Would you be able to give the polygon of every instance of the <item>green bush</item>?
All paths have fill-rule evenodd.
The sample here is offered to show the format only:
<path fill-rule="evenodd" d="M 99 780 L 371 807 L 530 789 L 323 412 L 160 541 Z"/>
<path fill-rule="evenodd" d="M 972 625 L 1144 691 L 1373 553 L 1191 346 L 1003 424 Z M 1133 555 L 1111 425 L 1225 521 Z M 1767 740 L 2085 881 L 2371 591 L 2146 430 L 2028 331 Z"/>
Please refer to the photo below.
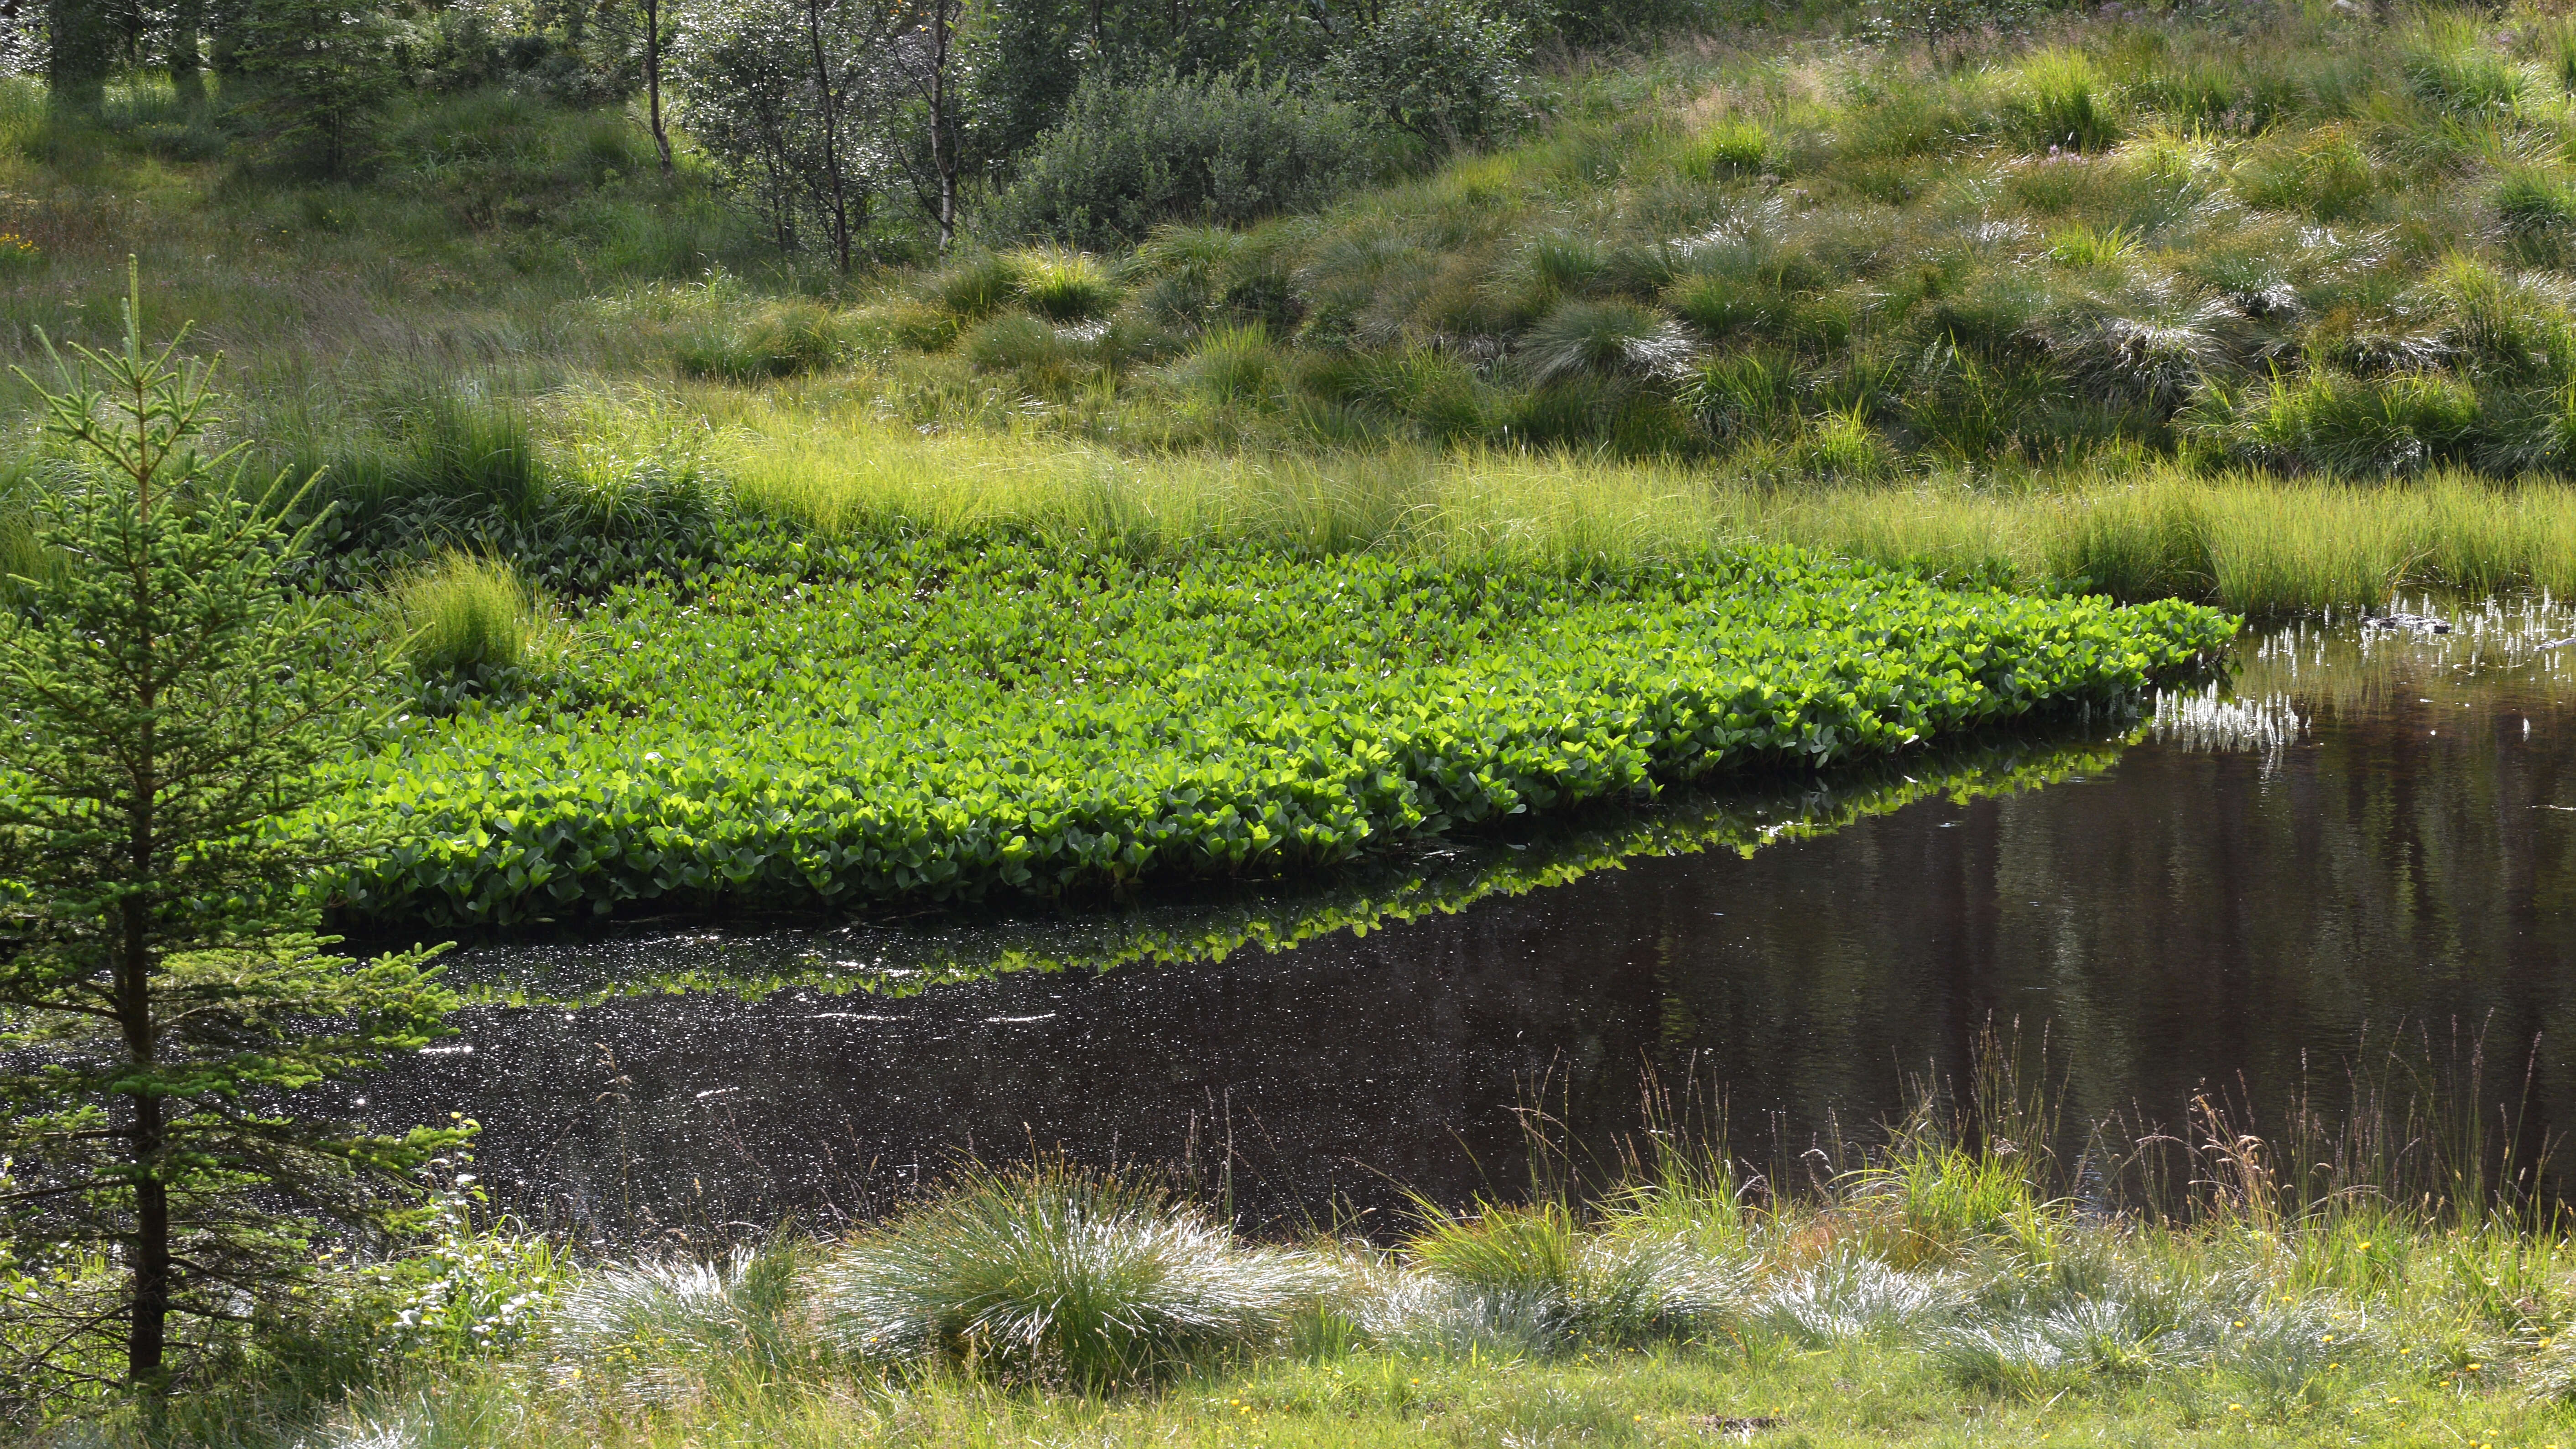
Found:
<path fill-rule="evenodd" d="M 474 393 L 440 389 L 410 411 L 393 446 L 384 453 L 326 473 L 323 485 L 336 495 L 378 509 L 426 503 L 455 514 L 521 523 L 535 518 L 547 503 L 548 479 L 525 416 L 515 403 Z"/>
<path fill-rule="evenodd" d="M 1019 297 L 1024 278 L 1024 254 L 980 253 L 957 263 L 930 279 L 931 295 L 942 310 L 961 321 L 978 321 L 1008 306 Z"/>
<path fill-rule="evenodd" d="M 1208 334 L 1194 354 L 1179 365 L 1178 376 L 1187 394 L 1223 405 L 1261 404 L 1280 392 L 1284 361 L 1262 325 L 1255 323 L 1237 327 L 1221 328 Z"/>
<path fill-rule="evenodd" d="M 2081 269 L 2098 269 L 2115 267 L 2137 250 L 2138 237 L 2119 226 L 2101 227 L 2078 224 L 2058 229 L 2048 237 L 2047 252 L 2050 259 L 2064 266 Z"/>
<path fill-rule="evenodd" d="M 990 319 L 963 336 L 958 349 L 978 371 L 1015 373 L 1025 385 L 1042 392 L 1060 391 L 1092 366 L 1087 344 L 1040 319 L 1024 314 L 1010 314 Z"/>
<path fill-rule="evenodd" d="M 1015 178 L 993 203 L 988 230 L 1000 237 L 1043 237 L 1098 250 L 1130 245 L 1169 223 L 1244 225 L 1278 213 L 1312 210 L 1375 175 L 1379 166 L 1366 123 L 1347 106 L 1238 78 L 1178 79 L 1119 84 L 1087 78 L 1062 121 L 1038 139 L 1017 164 Z"/>
<path fill-rule="evenodd" d="M 1721 442 L 1772 436 L 1795 425 L 1799 417 L 1799 370 L 1793 357 L 1775 350 L 1750 349 L 1712 353 L 1695 367 L 1680 389 L 1679 399 L 1706 432 Z"/>
<path fill-rule="evenodd" d="M 1431 348 L 1414 348 L 1394 353 L 1333 352 L 1309 357 L 1300 373 L 1300 385 L 1310 395 L 1330 402 L 1375 425 L 1405 427 L 1432 441 L 1447 442 L 1479 436 L 1487 426 L 1487 402 L 1473 368 L 1452 354 Z"/>
<path fill-rule="evenodd" d="M 2525 236 L 2563 237 L 2576 231 L 2576 189 L 2559 170 L 2524 167 L 2508 171 L 2497 184 L 2492 201 L 2500 222 L 2509 233 Z"/>
<path fill-rule="evenodd" d="M 1529 116 L 1526 36 L 1519 21 L 1470 0 L 1396 0 L 1375 11 L 1375 20 L 1335 50 L 1323 85 L 1362 111 L 1380 116 L 1431 144 L 1446 149 L 1475 144 L 1519 130 Z"/>
<path fill-rule="evenodd" d="M 1096 1390 L 1162 1379 L 1217 1350 L 1273 1342 L 1283 1337 L 1291 1314 L 1315 1302 L 1335 1280 L 1328 1266 L 1304 1254 L 1240 1246 L 1229 1231 L 1156 1186 L 1048 1161 L 1014 1171 L 975 1170 L 937 1199 L 846 1245 L 821 1278 L 822 1322 L 849 1351 L 877 1361 L 944 1358 L 1013 1381 Z"/>
<path fill-rule="evenodd" d="M 584 616 L 541 705 L 461 713 L 392 766 L 370 761 L 340 809 L 416 821 L 408 840 L 346 883 L 360 915 L 499 923 L 662 899 L 820 904 L 1093 891 L 1146 877 L 1255 874 L 1332 864 L 1395 841 L 1728 770 L 1860 758 L 2059 704 L 2123 697 L 2217 647 L 2229 626 L 2199 609 L 1946 592 L 1902 575 L 1766 552 L 1568 575 L 1361 554 L 1308 563 L 1248 547 L 1134 561 L 966 536 L 945 544 L 866 538 L 867 581 L 825 588 L 733 573 L 690 598 L 622 593 Z"/>
<path fill-rule="evenodd" d="M 933 303 L 901 297 L 858 309 L 849 320 L 849 334 L 854 344 L 862 348 L 887 351 L 942 352 L 955 343 L 960 334 L 959 315 Z"/>
<path fill-rule="evenodd" d="M 2466 15 L 2435 13 L 2425 17 L 2416 33 L 2407 39 L 2401 51 L 2399 68 L 2408 86 L 2429 105 L 2455 114 L 2514 109 L 2524 100 L 2531 79 L 2521 65 L 2490 47 L 2476 20 Z"/>
<path fill-rule="evenodd" d="M 1743 1275 L 1728 1265 L 1710 1261 L 1679 1240 L 1588 1234 L 1563 1205 L 1546 1202 L 1520 1208 L 1482 1202 L 1472 1217 L 1435 1216 L 1405 1244 L 1407 1251 L 1428 1276 L 1461 1295 L 1475 1317 L 1534 1348 L 1552 1348 L 1584 1343 L 1623 1348 L 1698 1335 L 1734 1316 L 1744 1306 Z"/>
<path fill-rule="evenodd" d="M 815 1267 L 812 1245 L 789 1240 L 757 1249 L 738 1250 L 720 1262 L 644 1261 L 599 1268 L 581 1276 L 551 1304 L 542 1327 L 546 1357 L 558 1367 L 558 1384 L 583 1401 L 630 1411 L 673 1406 L 729 1382 L 739 1386 L 775 1379 L 782 1371 L 822 1369 L 804 1321 L 811 1292 L 798 1280 Z"/>
<path fill-rule="evenodd" d="M 2456 380 L 2428 373 L 2400 373 L 2378 378 L 2359 378 L 2313 366 L 2292 377 L 2277 376 L 2238 392 L 2212 391 L 2185 412 L 2185 428 L 2191 436 L 2219 453 L 2286 469 L 2362 475 L 2407 474 L 2462 457 L 2480 421 L 2481 409 L 2476 391 Z"/>
<path fill-rule="evenodd" d="M 1891 444 L 1856 410 L 1826 414 L 1798 435 L 1788 457 L 1792 469 L 1825 481 L 1867 482 L 1879 480 L 1894 471 L 1895 459 Z"/>

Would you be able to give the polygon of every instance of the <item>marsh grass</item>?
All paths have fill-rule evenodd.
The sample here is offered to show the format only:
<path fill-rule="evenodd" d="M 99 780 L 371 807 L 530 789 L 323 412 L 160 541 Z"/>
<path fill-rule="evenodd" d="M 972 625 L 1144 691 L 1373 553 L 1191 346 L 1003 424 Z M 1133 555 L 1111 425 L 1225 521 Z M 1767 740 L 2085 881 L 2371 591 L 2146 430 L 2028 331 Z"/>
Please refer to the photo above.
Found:
<path fill-rule="evenodd" d="M 1125 547 L 1258 538 L 1290 549 L 1395 548 L 1521 558 L 1684 554 L 1730 538 L 1783 539 L 1962 576 L 2190 597 L 2266 613 L 2382 603 L 2397 589 L 2568 588 L 2576 539 L 2561 471 L 2576 465 L 2576 303 L 2557 279 L 2566 105 L 2555 16 L 2431 11 L 2403 26 L 2396 65 L 2371 63 L 2377 33 L 2327 11 L 2157 27 L 2062 17 L 2017 34 L 1850 46 L 1823 15 L 1568 71 L 1548 130 L 1296 219 L 1159 233 L 1128 256 L 982 250 L 933 272 L 891 268 L 845 281 L 763 252 L 690 171 L 664 182 L 624 118 L 497 92 L 402 102 L 380 177 L 362 187 L 230 174 L 162 131 L 177 113 L 145 84 L 78 135 L 39 134 L 27 85 L 0 99 L 1 220 L 36 247 L 24 273 L 0 273 L 0 353 L 32 360 L 32 328 L 82 338 L 136 249 L 158 318 L 195 317 L 245 399 L 236 428 L 341 505 L 343 582 L 379 584 L 454 547 L 494 554 L 571 596 L 686 563 L 735 516 L 825 530 L 1018 526 Z"/>
<path fill-rule="evenodd" d="M 407 641 L 406 653 L 414 668 L 428 676 L 507 670 L 523 663 L 541 632 L 534 601 L 507 562 L 451 552 L 398 585 L 392 599 Z"/>
<path fill-rule="evenodd" d="M 820 1277 L 819 1309 L 826 1332 L 853 1355 L 878 1362 L 946 1361 L 1010 1380 L 1094 1390 L 1158 1381 L 1224 1350 L 1277 1345 L 1295 1314 L 1321 1300 L 1336 1280 L 1331 1264 L 1307 1254 L 1239 1244 L 1230 1230 L 1139 1175 L 1121 1177 L 1046 1159 L 1019 1169 L 969 1171 L 949 1192 L 842 1246 Z"/>
<path fill-rule="evenodd" d="M 1650 1091 L 1645 1130 L 1586 1186 L 1551 1168 L 1528 1200 L 1421 1207 L 1415 1228 L 1394 1247 L 1317 1234 L 1286 1248 L 1244 1242 L 1151 1174 L 1086 1171 L 1060 1161 L 972 1169 L 837 1243 L 780 1236 L 711 1260 L 606 1261 L 557 1286 L 519 1347 L 419 1364 L 312 1420 L 235 1414 L 227 1443 L 680 1444 L 716 1429 L 773 1443 L 1257 1442 L 1298 1444 L 1496 1442 L 1524 1433 L 1623 1445 L 1694 1441 L 1708 1417 L 1769 1418 L 1835 1442 L 1932 1442 L 1969 1410 L 1994 1434 L 2150 1435 L 2158 1443 L 2399 1439 L 2437 1429 L 2539 1443 L 2576 1425 L 2565 1399 L 2576 1286 L 2562 1222 L 2495 1167 L 2529 1151 L 2476 1133 L 2499 1099 L 2479 1042 L 2420 1032 L 2359 1054 L 2337 1093 L 2293 1104 L 2269 1136 L 2206 1100 L 2167 1125 L 2063 1123 L 2040 1043 L 1990 1033 L 1966 1082 L 1918 1081 L 1916 1107 L 1873 1139 L 1824 1144 L 1832 1170 L 1797 1189 L 1726 1158 L 1711 1095 Z M 1535 1159 L 1572 1167 L 1556 1118 L 1527 1113 Z"/>

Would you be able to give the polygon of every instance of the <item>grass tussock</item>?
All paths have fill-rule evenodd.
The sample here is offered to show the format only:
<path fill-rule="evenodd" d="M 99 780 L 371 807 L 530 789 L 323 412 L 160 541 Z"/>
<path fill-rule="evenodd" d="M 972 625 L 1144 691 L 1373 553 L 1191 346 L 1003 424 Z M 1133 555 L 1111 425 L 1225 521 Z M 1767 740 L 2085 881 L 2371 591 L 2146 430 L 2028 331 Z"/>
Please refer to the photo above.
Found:
<path fill-rule="evenodd" d="M 883 1362 L 940 1360 L 1010 1379 L 1077 1389 L 1113 1388 L 1162 1379 L 1229 1349 L 1277 1346 L 1293 1317 L 1325 1295 L 1337 1281 L 1332 1264 L 1311 1255 L 1239 1244 L 1229 1230 L 1150 1182 L 1087 1171 L 1058 1160 L 1022 1169 L 971 1173 L 944 1196 L 845 1247 L 821 1278 L 820 1311 L 831 1339 L 862 1359 Z"/>
<path fill-rule="evenodd" d="M 406 633 L 406 653 L 414 668 L 426 675 L 439 676 L 514 668 L 526 659 L 540 632 L 533 598 L 506 562 L 452 552 L 433 566 L 404 581 L 395 592 L 395 604 Z"/>
<path fill-rule="evenodd" d="M 1527 1432 L 1643 1446 L 1704 1439 L 1709 1421 L 1769 1420 L 1814 1442 L 1938 1442 L 1964 1414 L 2018 1435 L 2153 1436 L 2157 1442 L 2391 1441 L 2458 1429 L 2472 1442 L 2543 1442 L 2576 1426 L 2564 1334 L 2576 1326 L 2576 1278 L 2561 1220 L 2531 1198 L 2536 1145 L 2491 1125 L 2476 1042 L 2356 1069 L 2339 1110 L 2296 1104 L 2267 1138 L 2211 1100 L 2166 1130 L 2110 1119 L 2069 1135 L 2006 1041 L 1989 1040 L 1974 1081 L 1932 1094 L 1873 1145 L 1825 1144 L 1792 1191 L 1661 1115 L 1617 1162 L 1581 1175 L 1540 1126 L 1532 1196 L 1450 1212 L 1431 1204 L 1393 1247 L 1323 1230 L 1279 1246 L 1247 1242 L 1150 1174 L 1093 1172 L 1059 1161 L 969 1170 L 875 1224 L 833 1240 L 786 1234 L 710 1259 L 614 1259 L 582 1267 L 526 1249 L 483 1253 L 460 1217 L 428 1258 L 450 1297 L 515 1305 L 517 1331 L 424 1339 L 415 1308 L 389 1321 L 346 1307 L 330 1331 L 378 1345 L 345 1360 L 365 1383 L 346 1397 L 286 1401 L 208 1388 L 181 1417 L 230 1443 L 675 1444 L 724 1428 L 772 1443 L 1044 1443 L 1071 1433 L 1168 1442 L 1413 1443 Z M 89 1438 L 121 1443 L 114 1422 L 83 1416 Z"/>

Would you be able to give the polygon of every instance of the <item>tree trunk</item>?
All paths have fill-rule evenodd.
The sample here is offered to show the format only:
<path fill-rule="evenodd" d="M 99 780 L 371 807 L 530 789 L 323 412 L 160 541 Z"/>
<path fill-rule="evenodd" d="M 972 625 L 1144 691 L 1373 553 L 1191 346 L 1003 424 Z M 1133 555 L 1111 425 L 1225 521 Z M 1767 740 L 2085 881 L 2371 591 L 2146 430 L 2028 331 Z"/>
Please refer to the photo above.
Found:
<path fill-rule="evenodd" d="M 95 115 L 103 106 L 103 86 L 107 65 L 108 18 L 101 13 L 101 0 L 47 0 L 46 19 L 51 42 L 47 76 L 51 110 L 57 118 Z"/>
<path fill-rule="evenodd" d="M 185 109 L 192 113 L 204 109 L 207 99 L 203 73 L 202 31 L 204 14 L 204 0 L 177 0 L 173 7 L 169 36 L 169 72 L 178 98 Z"/>
<path fill-rule="evenodd" d="M 146 1091 L 130 1095 L 133 1119 L 128 1156 L 137 1172 L 128 1364 L 128 1382 L 156 1391 L 162 1380 L 166 1350 L 166 1325 L 170 1309 L 172 1252 L 168 1194 L 160 1175 L 165 1138 L 162 1100 Z M 157 1057 L 150 975 L 149 905 L 138 897 L 129 897 L 120 906 L 123 941 L 116 973 L 117 1011 L 131 1063 L 147 1070 Z M 136 808 L 130 848 L 136 862 L 138 882 L 149 876 L 154 849 L 148 793 Z"/>
<path fill-rule="evenodd" d="M 822 108 L 824 161 L 831 201 L 831 225 L 839 270 L 846 275 L 851 269 L 851 242 L 844 180 L 838 158 L 838 117 L 836 100 L 819 21 L 831 0 L 804 0 L 817 91 Z"/>
<path fill-rule="evenodd" d="M 657 149 L 661 169 L 667 176 L 673 169 L 673 158 L 661 104 L 661 65 L 659 43 L 661 0 L 642 0 L 645 25 L 645 80 L 648 104 L 648 125 Z"/>
<path fill-rule="evenodd" d="M 155 1390 L 163 1383 L 167 1324 L 171 1303 L 172 1249 L 168 1194 L 155 1166 L 136 1185 L 136 1235 L 128 1373 L 128 1382 Z M 162 1145 L 162 1104 L 157 1097 L 139 1095 L 134 1098 L 136 1114 L 135 1152 L 157 1159 Z"/>
<path fill-rule="evenodd" d="M 937 220 L 940 250 L 944 253 L 952 247 L 955 235 L 958 163 L 948 82 L 953 34 L 951 0 L 933 0 L 933 44 L 930 89 L 931 154 L 938 181 Z"/>

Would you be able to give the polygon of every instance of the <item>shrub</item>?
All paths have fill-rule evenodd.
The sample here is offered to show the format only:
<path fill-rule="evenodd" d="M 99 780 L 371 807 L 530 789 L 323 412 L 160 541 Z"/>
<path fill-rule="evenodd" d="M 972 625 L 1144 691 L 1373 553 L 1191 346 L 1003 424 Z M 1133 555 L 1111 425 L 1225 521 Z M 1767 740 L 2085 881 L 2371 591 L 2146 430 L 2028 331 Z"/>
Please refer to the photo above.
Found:
<path fill-rule="evenodd" d="M 1894 471 L 1895 451 L 1857 408 L 1825 415 L 1807 428 L 1797 439 L 1789 454 L 1790 465 L 1797 471 L 1827 481 L 1876 481 Z"/>
<path fill-rule="evenodd" d="M 1314 358 L 1301 370 L 1300 383 L 1309 394 L 1339 405 L 1374 423 L 1407 425 L 1433 441 L 1453 441 L 1481 434 L 1486 424 L 1485 401 L 1472 368 L 1453 354 L 1430 348 L 1413 348 L 1393 353 L 1333 353 Z"/>
<path fill-rule="evenodd" d="M 1575 301 L 1563 304 L 1530 329 L 1521 341 L 1521 360 L 1531 380 L 1541 387 L 1573 377 L 1607 378 L 1617 376 L 1657 377 L 1678 375 L 1690 356 L 1691 342 L 1678 325 L 1654 311 L 1628 303 Z"/>
<path fill-rule="evenodd" d="M 392 496 L 434 500 L 475 513 L 487 513 L 511 521 L 527 521 L 544 507 L 548 485 L 539 453 L 521 411 L 514 404 L 470 393 L 442 391 L 433 395 L 409 420 L 404 450 L 390 461 L 381 486 Z"/>
<path fill-rule="evenodd" d="M 697 1398 L 727 1379 L 748 1383 L 772 1377 L 783 1367 L 809 1365 L 813 1356 L 800 1331 L 806 1295 L 799 1285 L 800 1270 L 811 1267 L 811 1251 L 792 1242 L 755 1250 L 740 1249 L 715 1263 L 679 1260 L 611 1266 L 592 1271 L 560 1295 L 546 1319 L 546 1349 L 556 1371 L 555 1380 L 590 1399 L 634 1407 L 665 1406 Z"/>
<path fill-rule="evenodd" d="M 1315 210 L 1377 171 L 1364 120 L 1347 106 L 1234 77 L 1119 83 L 1086 78 L 1062 122 L 1039 138 L 1020 161 L 1016 178 L 994 203 L 989 227 L 997 235 L 1050 237 L 1072 245 L 1105 249 L 1133 243 L 1165 223 L 1244 225 L 1275 213 Z"/>
<path fill-rule="evenodd" d="M 734 318 L 683 343 L 676 359 L 684 375 L 741 383 L 765 381 L 829 369 L 839 360 L 840 340 L 835 316 L 827 306 L 805 299 L 783 299 L 762 304 L 747 315 Z"/>
<path fill-rule="evenodd" d="M 1786 353 L 1766 350 L 1712 353 L 1695 368 L 1681 390 L 1681 402 L 1711 436 L 1724 440 L 1772 436 L 1795 424 L 1799 415 L 1797 365 Z"/>
<path fill-rule="evenodd" d="M 1265 328 L 1255 323 L 1236 327 L 1221 328 L 1208 334 L 1196 353 L 1180 365 L 1179 376 L 1188 392 L 1217 404 L 1257 404 L 1267 401 L 1280 389 L 1281 359 Z"/>
<path fill-rule="evenodd" d="M 535 632 L 533 602 L 507 562 L 451 552 L 429 569 L 402 583 L 397 592 L 400 614 L 409 631 L 406 653 L 416 670 L 431 676 L 510 667 L 520 663 Z"/>
<path fill-rule="evenodd" d="M 2225 355 L 2218 328 L 2233 315 L 2226 303 L 2213 301 L 2175 315 L 2105 318 L 2058 342 L 2054 354 L 2057 363 L 2086 395 L 2115 404 L 2142 405 L 2162 416 L 2181 406 L 2201 380 Z"/>
<path fill-rule="evenodd" d="M 2082 269 L 2115 267 L 2137 249 L 2138 238 L 2117 225 L 2106 228 L 2077 223 L 2053 232 L 2048 239 L 2047 253 L 2051 260 L 2065 266 Z"/>
<path fill-rule="evenodd" d="M 897 349 L 928 353 L 944 351 L 956 341 L 960 333 L 958 315 L 932 303 L 907 298 L 891 300 L 858 309 L 850 318 L 850 332 L 853 343 L 863 348 L 884 350 Z"/>
<path fill-rule="evenodd" d="M 2324 220 L 2335 220 L 2356 213 L 2376 192 L 2379 182 L 2370 155 L 2350 128 L 2340 124 L 2322 126 L 2295 141 L 2268 149 L 2237 168 L 2231 177 L 2231 188 L 2243 199 L 2257 206 L 2301 208 Z"/>
<path fill-rule="evenodd" d="M 1396 0 L 1379 11 L 1376 20 L 1339 48 L 1330 63 L 1323 85 L 1358 108 L 1380 116 L 1436 147 L 1457 148 L 1514 132 L 1527 120 L 1526 38 L 1521 23 L 1469 0 Z"/>
<path fill-rule="evenodd" d="M 2523 99 L 2531 78 L 2519 64 L 2489 47 L 2478 23 L 2468 16 L 2435 14 L 2427 17 L 2421 29 L 2407 41 L 2401 53 L 2400 70 L 2409 88 L 2429 105 L 2456 114 L 2517 107 Z"/>
<path fill-rule="evenodd" d="M 1042 320 L 1023 314 L 1012 314 L 990 319 L 962 338 L 959 350 L 978 371 L 1016 373 L 1024 383 L 1041 391 L 1061 390 L 1090 366 L 1089 348 L 1079 335 L 1071 336 Z"/>
<path fill-rule="evenodd" d="M 1772 286 L 1758 280 L 1719 274 L 1705 274 L 1683 278 L 1669 289 L 1667 303 L 1687 321 L 1714 339 L 1740 329 L 1773 329 L 1796 309 L 1796 302 Z"/>
<path fill-rule="evenodd" d="M 2038 52 L 2023 62 L 2012 79 L 2011 113 L 2021 136 L 2032 147 L 2061 147 L 2073 151 L 2103 150 L 2120 139 L 2123 131 L 2105 81 L 2091 59 L 2079 51 L 2054 48 Z"/>
<path fill-rule="evenodd" d="M 1817 1346 L 1948 1322 L 1965 1306 L 1965 1286 L 1952 1274 L 1924 1271 L 1900 1271 L 1875 1258 L 1848 1249 L 1805 1269 L 1776 1278 L 1752 1306 L 1753 1317 L 1777 1333 Z"/>
<path fill-rule="evenodd" d="M 1334 1281 L 1329 1268 L 1307 1255 L 1240 1246 L 1229 1232 L 1157 1187 L 1048 1161 L 1013 1171 L 975 1170 L 941 1198 L 848 1245 L 821 1277 L 822 1323 L 851 1352 L 884 1361 L 944 1357 L 1018 1380 L 1101 1388 L 1154 1380 L 1214 1350 L 1278 1338 L 1295 1311 L 1314 1302 Z"/>
<path fill-rule="evenodd" d="M 2155 1298 L 2093 1297 L 2062 1303 L 2035 1314 L 2001 1316 L 1948 1331 L 1935 1342 L 1934 1357 L 1946 1377 L 1961 1387 L 1983 1392 L 2041 1398 L 2101 1381 L 2130 1382 L 2187 1360 L 2171 1307 Z"/>

